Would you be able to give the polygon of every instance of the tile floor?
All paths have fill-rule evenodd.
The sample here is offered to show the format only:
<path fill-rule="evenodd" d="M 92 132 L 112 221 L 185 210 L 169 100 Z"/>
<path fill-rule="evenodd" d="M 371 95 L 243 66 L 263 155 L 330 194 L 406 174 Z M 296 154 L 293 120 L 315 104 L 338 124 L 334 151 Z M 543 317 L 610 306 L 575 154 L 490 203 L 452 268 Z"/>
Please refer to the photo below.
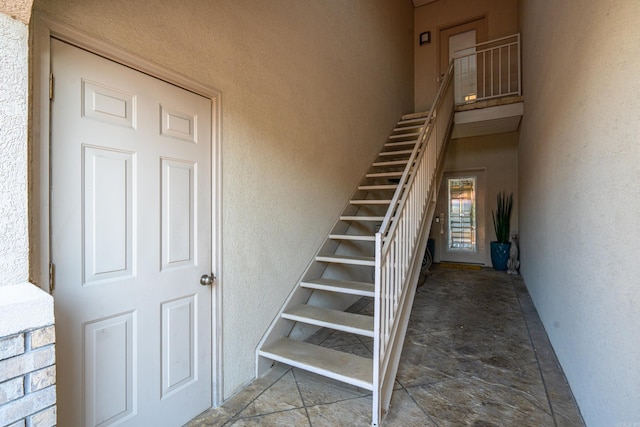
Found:
<path fill-rule="evenodd" d="M 542 325 L 521 278 L 489 269 L 473 270 L 434 265 L 417 291 L 389 412 L 382 426 L 473 426 L 478 427 L 501 426 L 585 426 Z M 346 385 L 288 366 L 278 365 L 263 377 L 257 379 L 221 406 L 207 411 L 188 423 L 187 427 L 220 426 L 370 426 L 371 392 Z M 330 347 L 371 357 L 371 340 L 328 330 L 321 330 L 308 340 Z M 363 299 L 352 307 L 353 312 L 371 313 L 371 300 Z"/>

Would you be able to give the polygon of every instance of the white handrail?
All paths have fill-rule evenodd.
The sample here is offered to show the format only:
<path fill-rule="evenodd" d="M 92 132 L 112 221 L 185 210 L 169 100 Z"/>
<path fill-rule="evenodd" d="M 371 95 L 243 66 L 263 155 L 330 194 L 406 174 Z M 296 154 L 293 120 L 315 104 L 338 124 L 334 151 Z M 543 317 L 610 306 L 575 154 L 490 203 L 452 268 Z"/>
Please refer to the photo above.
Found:
<path fill-rule="evenodd" d="M 521 95 L 520 33 L 476 44 L 473 52 L 462 54 L 462 50 L 454 52 L 455 74 L 455 83 L 458 88 L 459 95 L 457 95 L 456 104 L 462 104 L 499 97 Z"/>
<path fill-rule="evenodd" d="M 430 123 L 432 119 L 436 114 L 436 108 L 443 95 L 443 89 L 448 86 L 448 82 L 445 81 L 451 77 L 453 68 L 453 60 L 446 72 L 443 76 L 435 98 L 427 117 L 427 118 L 418 138 L 419 143 L 416 144 L 406 165 L 396 190 L 391 201 L 390 206 L 386 213 L 382 223 L 379 229 L 379 233 L 385 235 L 391 223 L 391 219 L 404 187 L 416 157 L 424 141 L 426 135 L 430 130 Z"/>
<path fill-rule="evenodd" d="M 506 40 L 512 39 L 517 37 L 519 41 L 519 32 L 515 34 L 498 38 L 490 40 L 490 41 L 481 42 L 476 44 L 475 47 L 491 44 L 497 43 Z M 454 51 L 454 55 L 455 57 L 455 53 Z M 466 49 L 461 49 L 464 50 Z"/>
<path fill-rule="evenodd" d="M 399 356 L 392 351 L 398 344 L 398 331 L 401 326 L 399 320 L 410 307 L 406 307 L 411 269 L 422 260 L 416 260 L 416 245 L 420 239 L 425 224 L 425 216 L 429 201 L 433 199 L 436 183 L 435 177 L 440 162 L 454 110 L 453 73 L 453 60 L 445 75 L 411 156 L 402 176 L 380 230 L 375 234 L 375 283 L 373 373 L 373 416 L 372 425 L 377 425 L 382 415 L 382 410 L 388 400 L 394 380 L 388 373 L 395 373 Z"/>

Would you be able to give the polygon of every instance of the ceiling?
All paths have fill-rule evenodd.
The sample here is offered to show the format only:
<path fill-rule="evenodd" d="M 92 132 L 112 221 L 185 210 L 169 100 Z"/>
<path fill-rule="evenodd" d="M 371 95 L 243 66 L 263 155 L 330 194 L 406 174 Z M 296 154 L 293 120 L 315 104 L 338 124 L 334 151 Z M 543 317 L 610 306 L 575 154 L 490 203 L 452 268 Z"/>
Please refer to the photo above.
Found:
<path fill-rule="evenodd" d="M 418 7 L 433 2 L 438 0 L 413 0 L 414 7 Z"/>

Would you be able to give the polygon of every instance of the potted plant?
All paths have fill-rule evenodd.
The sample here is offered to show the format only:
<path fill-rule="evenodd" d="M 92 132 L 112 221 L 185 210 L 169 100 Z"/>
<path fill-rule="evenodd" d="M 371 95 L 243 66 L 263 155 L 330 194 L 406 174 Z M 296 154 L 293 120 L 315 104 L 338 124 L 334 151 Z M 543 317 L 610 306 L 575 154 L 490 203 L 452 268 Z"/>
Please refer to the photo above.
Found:
<path fill-rule="evenodd" d="M 513 192 L 507 197 L 505 192 L 503 191 L 497 194 L 497 210 L 492 212 L 493 222 L 497 241 L 490 242 L 492 264 L 495 270 L 506 271 L 510 250 L 511 244 L 509 240 L 510 234 L 510 223 L 513 201 Z"/>

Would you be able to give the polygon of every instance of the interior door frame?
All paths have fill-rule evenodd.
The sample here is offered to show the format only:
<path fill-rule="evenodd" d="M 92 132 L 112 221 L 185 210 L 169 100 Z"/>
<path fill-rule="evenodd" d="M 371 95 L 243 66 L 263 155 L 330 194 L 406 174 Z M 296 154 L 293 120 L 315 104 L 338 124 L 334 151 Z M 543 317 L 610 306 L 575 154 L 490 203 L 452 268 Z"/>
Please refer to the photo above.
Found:
<path fill-rule="evenodd" d="M 55 38 L 209 99 L 212 107 L 211 156 L 212 178 L 211 189 L 212 213 L 211 217 L 212 271 L 216 277 L 212 291 L 212 385 L 212 406 L 218 406 L 223 401 L 222 318 L 222 294 L 223 274 L 222 270 L 221 195 L 222 188 L 221 175 L 222 168 L 221 145 L 221 92 L 181 74 L 140 58 L 122 49 L 94 37 L 84 32 L 39 13 L 35 12 L 33 17 L 32 48 L 32 106 L 30 164 L 29 230 L 30 250 L 30 281 L 50 293 L 51 274 L 50 269 L 50 203 L 49 199 L 50 177 L 50 92 L 51 58 L 50 39 Z"/>

